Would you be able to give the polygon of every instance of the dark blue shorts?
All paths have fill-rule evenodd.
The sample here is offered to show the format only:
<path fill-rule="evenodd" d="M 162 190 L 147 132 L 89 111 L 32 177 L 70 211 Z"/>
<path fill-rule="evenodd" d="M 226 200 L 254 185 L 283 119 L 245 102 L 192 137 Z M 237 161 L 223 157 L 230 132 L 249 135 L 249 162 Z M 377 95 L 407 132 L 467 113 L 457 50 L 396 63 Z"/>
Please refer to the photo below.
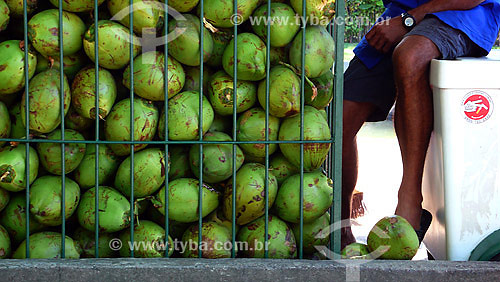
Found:
<path fill-rule="evenodd" d="M 395 101 L 396 93 L 395 85 L 393 75 L 392 54 L 388 54 L 381 62 L 372 69 L 368 69 L 361 61 L 358 57 L 354 57 L 344 75 L 344 99 L 356 102 L 367 102 L 377 106 L 377 110 L 367 119 L 372 122 L 385 120 Z M 407 34 L 404 36 L 419 35 L 424 36 L 433 42 L 437 47 L 441 54 L 441 59 L 453 59 L 464 56 L 484 56 L 484 50 L 479 47 L 472 41 L 461 31 L 453 28 L 443 22 L 434 16 L 431 16 L 424 19 Z"/>

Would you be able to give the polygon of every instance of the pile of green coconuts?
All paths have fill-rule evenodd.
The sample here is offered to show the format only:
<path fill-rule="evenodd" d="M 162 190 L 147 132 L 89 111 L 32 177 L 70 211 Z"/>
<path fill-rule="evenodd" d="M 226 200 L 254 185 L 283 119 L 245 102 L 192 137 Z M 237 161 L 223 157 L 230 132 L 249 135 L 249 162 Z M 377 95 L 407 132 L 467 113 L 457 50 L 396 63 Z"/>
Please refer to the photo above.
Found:
<path fill-rule="evenodd" d="M 237 257 L 264 257 L 264 250 L 254 247 L 264 242 L 266 199 L 269 207 L 268 226 L 268 253 L 270 258 L 298 258 L 300 225 L 300 165 L 301 115 L 304 123 L 303 168 L 303 257 L 317 257 L 315 246 L 328 244 L 329 237 L 315 238 L 318 231 L 330 225 L 329 209 L 333 200 L 333 182 L 321 169 L 332 145 L 328 142 L 311 142 L 332 140 L 332 131 L 325 110 L 333 98 L 334 40 L 324 24 L 307 24 L 305 31 L 305 65 L 302 65 L 302 23 L 296 19 L 303 14 L 302 0 L 271 1 L 271 18 L 281 18 L 272 22 L 268 41 L 266 22 L 250 20 L 267 18 L 268 2 L 263 0 L 237 0 L 238 34 L 234 35 L 234 2 L 229 0 L 204 0 L 202 14 L 199 0 L 169 0 L 168 5 L 179 14 L 165 18 L 164 2 L 135 0 L 132 24 L 128 12 L 130 0 L 98 0 L 98 22 L 95 26 L 94 0 L 64 0 L 62 10 L 62 32 L 60 30 L 58 1 L 27 0 L 27 7 L 23 7 L 23 0 L 0 0 L 0 258 L 26 258 L 26 237 L 29 236 L 30 258 L 60 258 L 62 241 L 61 224 L 65 224 L 65 258 L 94 257 L 97 244 L 100 257 L 128 257 L 132 220 L 134 224 L 133 241 L 170 242 L 168 250 L 134 249 L 134 257 L 198 257 L 198 250 L 174 250 L 174 241 L 198 241 L 198 222 L 202 214 L 202 241 L 211 246 L 216 242 L 232 242 L 232 216 L 235 220 L 236 241 L 248 243 L 249 248 L 237 250 Z M 335 0 L 306 0 L 306 17 L 317 17 L 320 23 L 328 23 L 335 14 Z M 160 38 L 167 33 L 168 44 L 144 53 L 140 39 L 149 36 Z M 204 258 L 231 258 L 231 248 L 222 250 L 209 247 L 201 252 Z M 165 150 L 165 143 L 129 144 L 132 134 L 135 141 L 176 141 Z M 99 204 L 99 241 L 95 242 L 96 196 Z M 113 249 L 108 242 L 116 238 L 122 239 L 124 246 L 119 250 Z M 62 145 L 49 140 L 72 140 L 64 146 L 65 158 L 62 162 Z M 305 90 L 301 98 L 301 70 L 306 76 Z M 97 146 L 84 140 L 116 141 Z M 168 211 L 169 234 L 165 233 L 166 211 Z M 201 146 L 192 142 L 201 139 L 210 142 Z M 232 145 L 234 132 L 237 140 L 249 142 Z M 66 208 L 62 211 L 62 181 Z M 271 141 L 296 141 L 264 144 L 266 137 Z M 24 36 L 24 21 L 27 21 L 27 43 Z M 22 142 L 27 137 L 40 142 Z M 266 69 L 268 58 L 271 64 L 269 74 Z M 237 114 L 234 128 L 233 106 Z M 131 166 L 133 166 L 133 192 L 131 180 Z M 64 41 L 60 51 L 60 32 Z M 28 216 L 30 235 L 26 234 Z M 269 125 L 266 129 L 266 105 Z M 96 87 L 99 97 L 96 110 Z M 266 157 L 270 163 L 266 174 Z M 99 175 L 96 189 L 96 169 Z"/>

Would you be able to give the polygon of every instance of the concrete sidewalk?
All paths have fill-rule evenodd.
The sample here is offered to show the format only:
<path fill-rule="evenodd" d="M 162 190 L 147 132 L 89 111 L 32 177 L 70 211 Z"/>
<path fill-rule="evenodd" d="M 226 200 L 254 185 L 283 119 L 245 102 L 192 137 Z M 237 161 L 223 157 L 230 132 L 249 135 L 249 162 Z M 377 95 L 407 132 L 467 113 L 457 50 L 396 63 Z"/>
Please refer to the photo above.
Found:
<path fill-rule="evenodd" d="M 202 259 L 92 259 L 70 260 L 0 260 L 0 281 L 69 281 L 73 282 L 84 281 L 229 281 L 233 280 L 242 281 L 281 281 L 285 280 L 302 281 L 435 281 L 443 282 L 474 281 L 500 281 L 500 264 L 496 262 L 458 262 L 436 261 L 372 261 L 367 263 L 360 260 L 320 261 L 293 260 L 229 259 L 210 260 Z M 346 280 L 346 268 L 349 274 Z"/>

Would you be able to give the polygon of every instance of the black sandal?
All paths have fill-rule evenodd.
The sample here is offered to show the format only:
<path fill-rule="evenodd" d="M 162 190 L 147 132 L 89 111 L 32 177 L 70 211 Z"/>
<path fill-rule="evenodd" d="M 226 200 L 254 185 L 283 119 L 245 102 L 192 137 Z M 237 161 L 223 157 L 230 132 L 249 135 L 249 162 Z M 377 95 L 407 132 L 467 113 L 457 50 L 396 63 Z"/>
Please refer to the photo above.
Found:
<path fill-rule="evenodd" d="M 415 231 L 419 240 L 419 244 L 420 243 L 422 242 L 429 227 L 432 221 L 432 214 L 428 211 L 426 209 L 422 209 L 420 225 L 420 229 Z"/>

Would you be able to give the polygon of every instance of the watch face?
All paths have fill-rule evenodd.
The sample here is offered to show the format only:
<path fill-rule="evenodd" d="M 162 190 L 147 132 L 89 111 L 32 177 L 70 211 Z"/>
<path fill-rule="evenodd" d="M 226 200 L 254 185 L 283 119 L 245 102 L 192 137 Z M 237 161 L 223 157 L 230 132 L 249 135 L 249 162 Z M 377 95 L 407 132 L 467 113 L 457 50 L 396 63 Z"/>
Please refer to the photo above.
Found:
<path fill-rule="evenodd" d="M 414 20 L 410 17 L 406 17 L 404 20 L 404 22 L 405 26 L 410 27 L 412 27 L 414 24 Z"/>

